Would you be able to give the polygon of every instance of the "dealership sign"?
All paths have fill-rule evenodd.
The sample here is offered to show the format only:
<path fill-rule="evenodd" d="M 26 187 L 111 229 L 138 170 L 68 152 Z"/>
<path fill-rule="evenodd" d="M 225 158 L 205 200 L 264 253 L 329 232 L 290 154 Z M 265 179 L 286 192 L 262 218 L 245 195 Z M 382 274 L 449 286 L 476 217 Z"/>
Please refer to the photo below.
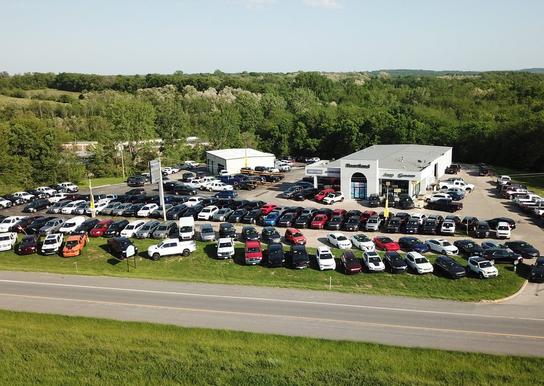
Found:
<path fill-rule="evenodd" d="M 325 174 L 326 171 L 322 169 L 306 169 L 306 175 L 321 175 Z"/>
<path fill-rule="evenodd" d="M 347 163 L 346 162 L 345 167 L 350 168 L 358 168 L 369 169 L 370 167 L 370 165 L 368 164 L 351 164 Z"/>
<path fill-rule="evenodd" d="M 416 176 L 415 174 L 411 174 L 399 173 L 396 175 L 398 179 L 399 178 L 415 178 Z M 390 178 L 394 178 L 395 176 L 395 174 L 393 173 L 384 173 L 383 172 L 382 177 Z"/>

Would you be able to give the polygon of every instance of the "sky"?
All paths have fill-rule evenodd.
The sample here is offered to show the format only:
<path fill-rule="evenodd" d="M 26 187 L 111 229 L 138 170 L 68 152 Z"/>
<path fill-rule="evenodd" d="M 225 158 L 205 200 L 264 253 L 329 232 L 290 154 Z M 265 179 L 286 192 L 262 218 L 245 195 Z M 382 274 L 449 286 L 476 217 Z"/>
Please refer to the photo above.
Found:
<path fill-rule="evenodd" d="M 36 72 L 79 72 L 105 74 L 135 74 L 184 72 L 189 73 L 221 71 L 225 72 L 366 71 L 385 69 L 486 70 L 511 70 L 544 66 L 544 0 L 182 0 L 0 0 L 0 70 L 11 73 Z"/>

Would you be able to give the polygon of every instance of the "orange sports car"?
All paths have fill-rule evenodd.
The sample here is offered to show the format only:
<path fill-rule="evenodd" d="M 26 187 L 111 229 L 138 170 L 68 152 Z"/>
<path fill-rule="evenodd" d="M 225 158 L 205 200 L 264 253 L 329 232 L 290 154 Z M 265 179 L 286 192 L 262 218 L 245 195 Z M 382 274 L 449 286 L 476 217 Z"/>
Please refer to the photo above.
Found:
<path fill-rule="evenodd" d="M 72 235 L 67 238 L 65 242 L 64 247 L 62 251 L 62 257 L 70 257 L 79 256 L 85 245 L 87 244 L 88 238 L 87 234 L 80 234 L 76 235 Z"/>

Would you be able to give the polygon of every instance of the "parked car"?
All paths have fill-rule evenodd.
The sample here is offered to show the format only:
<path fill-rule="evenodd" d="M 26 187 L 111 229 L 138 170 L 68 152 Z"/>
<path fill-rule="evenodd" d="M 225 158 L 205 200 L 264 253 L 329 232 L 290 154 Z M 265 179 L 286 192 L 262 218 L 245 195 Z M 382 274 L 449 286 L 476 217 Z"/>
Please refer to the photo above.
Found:
<path fill-rule="evenodd" d="M 540 256 L 542 257 L 538 257 L 531 267 L 531 270 L 529 275 L 529 279 L 531 282 L 535 282 L 540 283 L 544 282 L 544 256 Z"/>
<path fill-rule="evenodd" d="M 16 253 L 19 255 L 27 255 L 32 254 L 37 252 L 38 246 L 38 236 L 31 234 L 33 235 L 25 235 L 19 244 L 17 245 L 16 249 Z"/>
<path fill-rule="evenodd" d="M 404 226 L 404 233 L 411 234 L 415 234 L 419 233 L 420 228 L 421 224 L 418 218 L 410 217 L 406 222 Z"/>
<path fill-rule="evenodd" d="M 236 236 L 236 230 L 234 226 L 230 223 L 221 223 L 219 229 L 219 236 L 220 238 L 224 238 L 228 237 L 234 239 Z"/>
<path fill-rule="evenodd" d="M 499 222 L 496 227 L 495 232 L 495 237 L 499 239 L 510 239 L 511 235 L 511 229 L 508 223 L 504 222 Z"/>
<path fill-rule="evenodd" d="M 400 248 L 399 244 L 391 239 L 391 238 L 384 236 L 378 236 L 373 239 L 373 241 L 377 249 L 388 251 L 398 251 Z"/>
<path fill-rule="evenodd" d="M 318 246 L 316 253 L 316 257 L 317 265 L 320 271 L 327 270 L 336 270 L 336 264 L 334 256 L 332 252 L 329 247 L 325 246 Z"/>
<path fill-rule="evenodd" d="M 380 228 L 382 221 L 382 219 L 378 216 L 372 216 L 366 221 L 365 228 L 368 231 L 378 231 Z"/>
<path fill-rule="evenodd" d="M 262 229 L 261 236 L 261 241 L 264 243 L 268 244 L 277 243 L 281 243 L 281 237 L 278 231 L 273 227 L 268 226 L 270 227 L 265 227 Z"/>
<path fill-rule="evenodd" d="M 141 229 L 146 223 L 146 221 L 144 220 L 135 220 L 126 225 L 126 227 L 120 232 L 120 236 L 123 237 L 129 238 L 134 237 L 135 233 Z"/>
<path fill-rule="evenodd" d="M 3 219 L 0 223 L 0 233 L 3 233 L 8 232 L 11 230 L 13 226 L 17 225 L 20 221 L 26 217 L 27 216 L 8 216 Z"/>
<path fill-rule="evenodd" d="M 102 220 L 98 223 L 90 230 L 89 235 L 89 236 L 94 237 L 98 237 L 103 236 L 109 227 L 113 222 L 113 220 L 109 219 L 105 219 L 103 220 Z"/>
<path fill-rule="evenodd" d="M 423 234 L 435 235 L 439 233 L 440 227 L 440 223 L 438 219 L 434 218 L 426 218 L 422 226 L 421 230 Z"/>
<path fill-rule="evenodd" d="M 168 256 L 176 255 L 189 256 L 190 253 L 196 251 L 196 244 L 194 240 L 181 241 L 175 237 L 171 239 L 166 239 L 156 245 L 152 245 L 148 247 L 147 254 L 152 260 L 156 261 L 163 257 Z"/>
<path fill-rule="evenodd" d="M 248 240 L 245 244 L 245 249 L 244 260 L 246 265 L 253 265 L 260 264 L 263 258 L 261 245 L 258 240 Z"/>
<path fill-rule="evenodd" d="M 328 196 L 324 197 L 322 201 L 324 204 L 331 205 L 335 203 L 342 202 L 344 201 L 344 196 L 341 191 L 340 193 L 339 191 L 337 192 L 332 192 L 326 195 Z"/>
<path fill-rule="evenodd" d="M 215 239 L 215 232 L 211 224 L 207 223 L 200 225 L 200 231 L 199 233 L 201 242 L 202 241 L 214 241 Z"/>
<path fill-rule="evenodd" d="M 504 263 L 517 264 L 523 262 L 523 257 L 519 254 L 507 249 L 501 248 L 495 248 L 491 249 L 485 249 L 482 257 L 488 260 L 492 260 L 496 263 Z"/>
<path fill-rule="evenodd" d="M 242 229 L 240 233 L 240 241 L 244 242 L 246 241 L 259 240 L 260 236 L 256 229 L 253 226 L 247 225 L 242 228 Z"/>
<path fill-rule="evenodd" d="M 512 219 L 507 217 L 497 217 L 499 218 L 494 218 L 486 221 L 491 229 L 495 230 L 500 222 L 504 222 L 508 223 L 508 224 L 512 230 L 516 228 L 516 224 L 515 220 Z"/>
<path fill-rule="evenodd" d="M 385 271 L 385 267 L 384 263 L 376 252 L 364 252 L 363 255 L 362 261 L 369 273 L 370 272 L 381 272 Z"/>
<path fill-rule="evenodd" d="M 356 274 L 360 273 L 362 269 L 362 265 L 351 250 L 346 250 L 341 254 L 340 261 L 341 269 L 346 275 Z"/>
<path fill-rule="evenodd" d="M 408 267 L 406 262 L 398 252 L 394 251 L 387 251 L 384 255 L 383 262 L 384 260 L 384 265 L 388 268 L 391 273 L 404 273 Z"/>
<path fill-rule="evenodd" d="M 499 274 L 497 269 L 492 262 L 482 257 L 478 257 L 474 256 L 468 258 L 467 269 L 471 272 L 477 275 L 482 279 L 486 278 L 495 277 Z"/>
<path fill-rule="evenodd" d="M 462 240 L 457 240 L 454 242 L 454 246 L 458 247 L 459 252 L 466 256 L 479 256 L 483 255 L 484 249 L 479 245 L 473 241 L 468 239 L 464 239 Z"/>
<path fill-rule="evenodd" d="M 229 208 L 220 208 L 212 217 L 212 219 L 215 221 L 226 221 L 229 216 L 233 213 L 233 210 Z"/>
<path fill-rule="evenodd" d="M 305 245 L 306 243 L 306 239 L 302 233 L 298 229 L 294 228 L 287 228 L 285 232 L 284 239 L 285 237 L 286 242 L 290 243 L 294 245 Z"/>
<path fill-rule="evenodd" d="M 335 190 L 330 188 L 325 188 L 327 189 L 323 189 L 317 193 L 314 197 L 314 200 L 317 202 L 321 202 L 323 201 L 325 197 L 327 197 L 329 193 L 335 193 Z"/>
<path fill-rule="evenodd" d="M 524 241 L 509 241 L 504 244 L 514 252 L 521 255 L 522 257 L 527 259 L 536 258 L 540 256 L 540 252 L 530 244 Z"/>
<path fill-rule="evenodd" d="M 0 233 L 0 251 L 8 251 L 15 247 L 14 246 L 17 240 L 17 233 L 15 232 L 7 232 L 5 233 Z"/>
<path fill-rule="evenodd" d="M 105 232 L 103 232 L 102 236 L 107 238 L 120 236 L 121 231 L 128 225 L 129 221 L 127 220 L 116 220 L 118 221 L 111 222 L 109 226 Z"/>
<path fill-rule="evenodd" d="M 178 226 L 175 221 L 167 221 L 165 222 L 160 224 L 153 232 L 151 236 L 154 239 L 165 239 L 172 238 L 178 236 Z"/>
<path fill-rule="evenodd" d="M 5 197 L 0 197 L 0 208 L 8 208 L 12 206 L 13 206 L 13 202 L 9 200 L 4 198 Z"/>
<path fill-rule="evenodd" d="M 466 269 L 460 264 L 451 257 L 449 256 L 441 255 L 436 258 L 434 265 L 436 271 L 440 271 L 445 275 L 453 279 L 458 279 L 466 276 Z"/>
<path fill-rule="evenodd" d="M 137 175 L 133 176 L 130 176 L 127 180 L 127 185 L 130 187 L 142 187 L 145 185 L 146 181 L 146 177 L 141 175 Z"/>
<path fill-rule="evenodd" d="M 41 246 L 41 250 L 40 251 L 42 255 L 53 255 L 58 253 L 60 249 L 63 242 L 63 235 L 59 233 L 53 233 L 47 235 L 44 240 Z"/>
<path fill-rule="evenodd" d="M 81 255 L 82 252 L 88 241 L 88 236 L 85 234 L 78 234 L 76 235 L 72 235 L 67 238 L 64 244 L 62 251 L 62 257 L 73 257 Z"/>
<path fill-rule="evenodd" d="M 455 234 L 456 226 L 455 222 L 451 219 L 445 219 L 442 223 L 440 227 L 440 234 L 445 235 L 449 235 L 453 236 Z"/>
<path fill-rule="evenodd" d="M 64 220 L 59 218 L 53 218 L 45 223 L 39 230 L 39 235 L 44 236 L 49 234 L 58 232 L 59 228 L 61 227 L 64 222 Z"/>
<path fill-rule="evenodd" d="M 444 239 L 431 239 L 426 241 L 427 246 L 428 246 L 430 251 L 445 255 L 457 255 L 459 251 L 457 247 L 453 245 L 448 241 Z"/>
<path fill-rule="evenodd" d="M 34 213 L 41 210 L 47 209 L 52 204 L 46 199 L 38 199 L 31 202 L 23 208 L 22 212 Z"/>
<path fill-rule="evenodd" d="M 36 215 L 37 216 L 33 216 L 27 217 L 22 218 L 13 225 L 8 229 L 8 232 L 24 233 L 28 233 L 27 230 L 34 221 L 45 217 Z"/>
<path fill-rule="evenodd" d="M 66 220 L 59 229 L 58 231 L 63 234 L 67 234 L 72 233 L 82 224 L 86 221 L 86 218 L 82 216 L 76 216 Z"/>
<path fill-rule="evenodd" d="M 136 216 L 141 217 L 146 217 L 150 215 L 151 213 L 159 208 L 159 205 L 154 203 L 144 204 L 136 213 Z"/>
<path fill-rule="evenodd" d="M 363 234 L 356 234 L 351 237 L 351 242 L 354 247 L 359 249 L 363 251 L 374 251 L 375 249 L 375 244 L 370 238 Z"/>
<path fill-rule="evenodd" d="M 401 249 L 408 252 L 413 251 L 420 253 L 425 253 L 429 251 L 429 248 L 426 243 L 415 237 L 411 236 L 400 237 L 398 243 Z"/>
<path fill-rule="evenodd" d="M 303 269 L 309 267 L 310 262 L 308 253 L 305 246 L 301 244 L 292 244 L 291 247 L 289 257 L 290 267 L 296 269 Z"/>
<path fill-rule="evenodd" d="M 343 234 L 338 232 L 336 232 L 328 234 L 327 239 L 328 241 L 331 245 L 340 249 L 350 249 L 352 248 L 352 244 L 350 240 Z"/>
<path fill-rule="evenodd" d="M 249 212 L 245 209 L 235 209 L 229 216 L 227 220 L 228 222 L 233 223 L 237 223 L 241 222 L 242 218 Z M 271 216 L 269 221 L 265 223 L 268 225 L 275 225 L 275 222 L 278 217 L 277 215 L 275 216 Z"/>
<path fill-rule="evenodd" d="M 136 231 L 134 233 L 133 237 L 140 239 L 150 238 L 153 233 L 157 228 L 160 224 L 160 222 L 156 220 L 151 220 L 146 222 L 145 223 L 145 224 Z"/>
<path fill-rule="evenodd" d="M 107 240 L 107 245 L 106 247 L 108 252 L 119 259 L 125 259 L 134 256 L 138 255 L 138 248 L 133 244 L 131 240 L 125 237 L 114 237 Z"/>
<path fill-rule="evenodd" d="M 284 266 L 285 260 L 285 255 L 283 249 L 282 243 L 270 243 L 268 247 L 266 255 L 267 255 L 267 266 L 271 268 L 280 267 Z"/>
<path fill-rule="evenodd" d="M 433 266 L 426 257 L 417 252 L 407 252 L 405 259 L 409 267 L 414 271 L 420 274 L 431 273 L 434 271 Z"/>
<path fill-rule="evenodd" d="M 471 233 L 472 233 L 473 237 L 480 238 L 485 238 L 489 237 L 490 231 L 489 225 L 484 221 L 479 221 L 474 227 Z"/>
<path fill-rule="evenodd" d="M 217 242 L 216 253 L 216 257 L 219 259 L 230 259 L 235 254 L 234 243 L 233 239 L 229 237 L 225 237 L 227 238 L 220 238 Z"/>

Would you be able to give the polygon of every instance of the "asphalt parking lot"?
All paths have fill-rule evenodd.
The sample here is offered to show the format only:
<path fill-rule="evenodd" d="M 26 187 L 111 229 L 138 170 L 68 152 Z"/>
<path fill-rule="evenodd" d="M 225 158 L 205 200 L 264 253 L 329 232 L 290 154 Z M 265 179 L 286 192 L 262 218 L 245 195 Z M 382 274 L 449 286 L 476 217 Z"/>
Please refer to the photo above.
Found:
<path fill-rule="evenodd" d="M 470 215 L 483 219 L 488 219 L 501 216 L 513 218 L 516 222 L 516 228 L 512 233 L 512 240 L 523 240 L 532 244 L 541 251 L 544 251 L 544 230 L 523 214 L 513 209 L 510 201 L 496 196 L 495 192 L 494 177 L 490 176 L 482 177 L 477 175 L 477 169 L 466 165 L 458 176 L 475 185 L 475 190 L 466 196 L 463 202 L 463 209 L 455 214 L 461 217 Z M 280 193 L 292 184 L 304 177 L 304 167 L 297 167 L 287 174 L 284 179 L 278 183 L 260 186 L 252 191 L 239 191 L 238 199 L 259 200 L 270 202 L 283 206 L 320 207 L 324 205 L 308 200 L 301 202 L 285 199 L 278 197 Z M 303 232 L 307 239 L 308 245 L 314 247 L 327 243 L 326 236 L 330 231 L 324 230 L 304 229 Z M 122 194 L 131 188 L 126 183 L 93 188 L 93 193 L 116 194 Z M 367 208 L 357 201 L 348 199 L 343 202 L 334 204 L 330 208 L 356 209 L 363 210 L 370 209 L 382 212 L 383 208 Z M 23 206 L 2 210 L 2 215 L 12 215 L 20 213 Z M 145 189 L 148 194 L 158 194 L 158 189 L 156 185 L 146 185 Z M 446 214 L 442 212 L 431 211 L 424 209 L 414 209 L 407 212 L 433 213 Z M 172 180 L 181 179 L 181 172 L 168 177 Z M 451 237 L 439 236 L 452 241 L 463 237 L 459 235 Z M 210 192 L 199 192 L 198 196 L 207 197 L 214 194 Z M 364 232 L 370 237 L 384 234 L 379 232 Z M 418 235 L 421 240 L 436 238 L 436 236 Z M 88 187 L 81 186 L 80 193 L 88 193 Z M 402 234 L 387 234 L 393 238 L 399 238 Z M 237 230 L 241 230 L 243 224 L 235 224 Z M 214 223 L 215 230 L 219 227 L 219 223 Z M 345 232 L 348 238 L 351 232 Z M 197 225 L 203 222 L 197 221 Z"/>

